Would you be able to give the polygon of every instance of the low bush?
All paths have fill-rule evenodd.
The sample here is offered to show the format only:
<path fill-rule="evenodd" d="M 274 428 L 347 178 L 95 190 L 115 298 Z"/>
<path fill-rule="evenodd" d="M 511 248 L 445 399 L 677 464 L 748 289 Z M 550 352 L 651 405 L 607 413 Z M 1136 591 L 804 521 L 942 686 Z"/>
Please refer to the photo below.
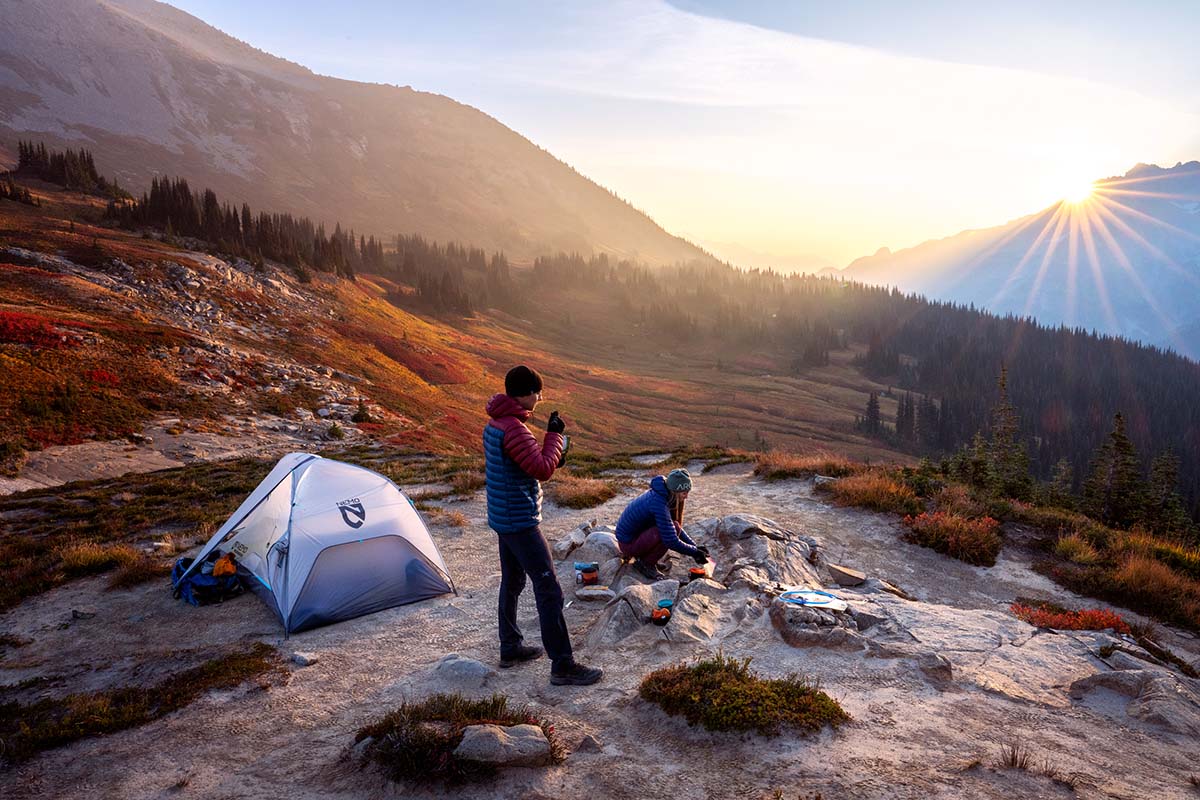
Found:
<path fill-rule="evenodd" d="M 816 731 L 828 724 L 834 726 L 851 719 L 838 703 L 819 689 L 815 681 L 794 675 L 779 679 L 762 679 L 749 669 L 750 659 L 738 660 L 719 653 L 714 657 L 697 661 L 691 665 L 679 665 L 654 671 L 643 679 L 638 692 L 643 699 L 657 704 L 670 715 L 682 715 L 691 725 L 699 724 L 712 731 L 756 731 L 762 735 L 777 736 L 786 725 L 806 731 Z"/>
<path fill-rule="evenodd" d="M 83 738 L 107 734 L 145 724 L 186 706 L 209 690 L 230 688 L 279 668 L 280 664 L 276 649 L 263 643 L 254 643 L 251 647 L 224 655 L 172 676 L 154 686 L 127 687 L 41 700 L 28 704 L 12 701 L 0 702 L 0 759 L 12 763 L 23 761 L 39 752 L 64 745 Z"/>
<path fill-rule="evenodd" d="M 1046 607 L 1039 605 L 1029 605 L 1018 602 L 1010 606 L 1011 612 L 1020 619 L 1034 626 L 1062 630 L 1099 630 L 1112 629 L 1120 633 L 1127 634 L 1131 633 L 1131 627 L 1119 614 L 1105 609 L 1084 609 L 1072 611 Z"/>
<path fill-rule="evenodd" d="M 904 514 L 919 514 L 923 508 L 921 501 L 910 487 L 881 472 L 866 472 L 842 478 L 834 482 L 824 484 L 821 488 L 830 492 L 839 505 L 863 507 L 871 510 Z"/>
<path fill-rule="evenodd" d="M 1117 543 L 1117 549 L 1129 553 L 1146 556 L 1163 563 L 1175 570 L 1193 579 L 1200 580 L 1200 549 L 1187 546 L 1175 541 L 1160 538 L 1136 530 L 1122 536 Z"/>
<path fill-rule="evenodd" d="M 819 454 L 799 455 L 780 452 L 768 452 L 755 455 L 754 474 L 769 482 L 787 479 L 811 477 L 815 475 L 835 477 L 843 477 L 855 474 L 864 470 L 865 466 L 831 454 Z"/>
<path fill-rule="evenodd" d="M 550 497 L 557 505 L 573 509 L 585 509 L 597 506 L 617 496 L 617 489 L 613 482 L 601 479 L 577 477 L 569 473 L 558 473 L 551 482 L 547 484 L 547 490 Z"/>
<path fill-rule="evenodd" d="M 993 566 L 1002 546 L 998 521 L 989 517 L 970 519 L 948 512 L 938 511 L 931 513 L 923 513 L 915 517 L 906 517 L 905 522 L 910 528 L 910 532 L 906 538 L 916 543 L 973 565 L 982 566 Z"/>
<path fill-rule="evenodd" d="M 465 727 L 481 724 L 507 726 L 530 724 L 540 727 L 550 743 L 552 759 L 560 763 L 566 755 L 552 724 L 537 717 L 526 707 L 511 708 L 507 697 L 497 694 L 485 699 L 471 699 L 458 694 L 438 694 L 416 703 L 406 703 L 377 721 L 360 729 L 355 736 L 355 744 L 369 739 L 363 757 L 382 766 L 394 780 L 430 781 L 441 780 L 452 783 L 493 774 L 494 766 L 455 758 L 454 751 L 461 741 Z"/>
<path fill-rule="evenodd" d="M 943 486 L 933 497 L 934 506 L 936 510 L 950 513 L 969 518 L 984 516 L 985 512 L 985 506 L 975 498 L 970 490 L 962 484 L 953 483 Z"/>
<path fill-rule="evenodd" d="M 1067 563 L 1036 563 L 1034 568 L 1072 591 L 1126 607 L 1165 622 L 1200 632 L 1200 583 L 1177 573 L 1168 566 L 1145 556 L 1132 555 L 1126 558 L 1114 568 L 1106 565 L 1079 565 Z"/>
<path fill-rule="evenodd" d="M 119 565 L 109 579 L 108 588 L 113 589 L 128 588 L 158 579 L 168 577 L 172 570 L 172 564 L 168 562 L 145 555 L 141 555 L 138 560 Z"/>
<path fill-rule="evenodd" d="M 478 490 L 486 485 L 486 479 L 482 472 L 471 471 L 464 471 L 456 474 L 451 478 L 450 483 L 452 489 L 452 493 L 458 495 L 468 495 Z"/>

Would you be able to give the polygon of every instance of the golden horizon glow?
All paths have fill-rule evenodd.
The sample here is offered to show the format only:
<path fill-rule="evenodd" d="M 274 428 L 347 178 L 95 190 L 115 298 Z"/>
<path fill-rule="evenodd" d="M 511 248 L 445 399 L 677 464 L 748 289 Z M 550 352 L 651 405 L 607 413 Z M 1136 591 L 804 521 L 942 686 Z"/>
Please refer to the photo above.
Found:
<path fill-rule="evenodd" d="M 1070 205 L 1078 205 L 1084 203 L 1093 197 L 1096 190 L 1094 181 L 1089 181 L 1070 187 L 1063 195 L 1063 200 Z"/>

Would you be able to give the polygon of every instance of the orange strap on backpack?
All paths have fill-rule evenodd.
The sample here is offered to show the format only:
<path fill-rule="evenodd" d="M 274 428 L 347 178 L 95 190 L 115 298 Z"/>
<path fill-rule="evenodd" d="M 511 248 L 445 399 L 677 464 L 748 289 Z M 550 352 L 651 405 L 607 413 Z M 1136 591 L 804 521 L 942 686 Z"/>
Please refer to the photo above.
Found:
<path fill-rule="evenodd" d="M 212 573 L 213 577 L 219 577 L 232 576 L 236 574 L 237 570 L 236 564 L 231 553 L 227 553 L 214 562 Z"/>

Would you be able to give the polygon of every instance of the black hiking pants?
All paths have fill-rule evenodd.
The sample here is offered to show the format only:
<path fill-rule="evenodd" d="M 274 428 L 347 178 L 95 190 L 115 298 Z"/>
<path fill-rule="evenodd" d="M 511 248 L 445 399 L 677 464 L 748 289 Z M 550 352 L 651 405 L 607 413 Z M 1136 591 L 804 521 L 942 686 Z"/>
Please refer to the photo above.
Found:
<path fill-rule="evenodd" d="M 512 652 L 523 643 L 523 637 L 517 622 L 517 610 L 519 597 L 526 585 L 527 575 L 532 581 L 543 646 L 554 668 L 567 668 L 572 662 L 572 650 L 567 626 L 563 614 L 563 593 L 556 577 L 549 546 L 537 525 L 516 533 L 498 535 L 501 576 L 499 595 L 499 633 L 501 657 Z"/>

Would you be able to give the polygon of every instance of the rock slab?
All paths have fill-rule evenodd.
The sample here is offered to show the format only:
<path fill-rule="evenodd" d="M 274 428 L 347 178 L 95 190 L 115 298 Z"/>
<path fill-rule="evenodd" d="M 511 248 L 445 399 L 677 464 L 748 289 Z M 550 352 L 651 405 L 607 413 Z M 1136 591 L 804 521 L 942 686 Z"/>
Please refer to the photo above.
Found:
<path fill-rule="evenodd" d="M 454 757 L 499 766 L 541 766 L 551 763 L 552 753 L 550 744 L 540 727 L 526 724 L 507 727 L 495 725 L 476 725 L 465 728 L 462 741 L 454 751 Z"/>

